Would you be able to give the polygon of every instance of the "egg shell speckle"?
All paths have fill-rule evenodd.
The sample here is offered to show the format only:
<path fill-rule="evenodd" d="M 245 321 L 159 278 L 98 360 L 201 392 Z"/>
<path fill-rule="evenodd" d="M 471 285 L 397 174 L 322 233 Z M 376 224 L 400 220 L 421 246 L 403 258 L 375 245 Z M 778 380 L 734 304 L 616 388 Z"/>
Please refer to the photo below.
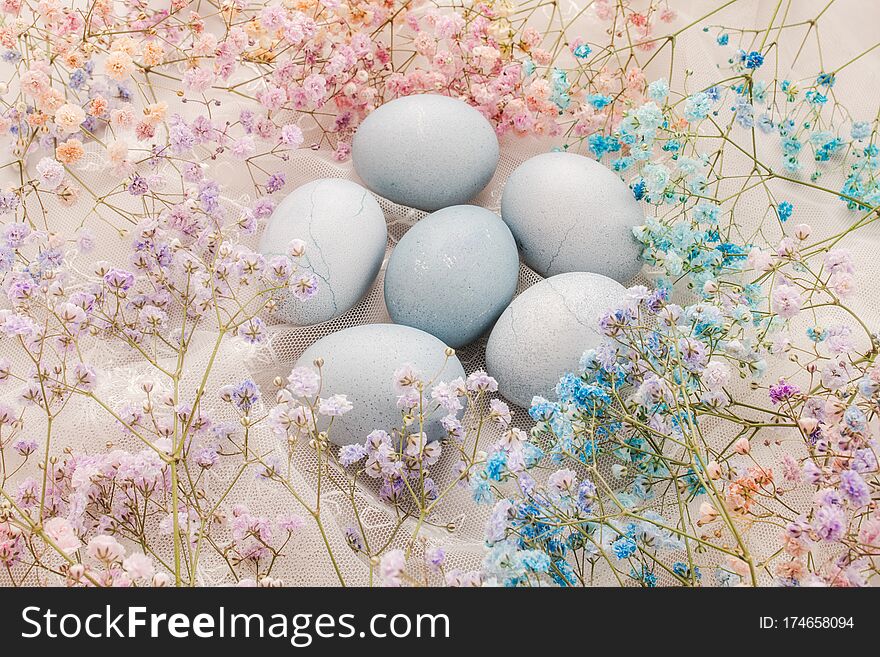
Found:
<path fill-rule="evenodd" d="M 356 183 L 341 179 L 319 179 L 299 187 L 282 200 L 271 216 L 260 241 L 260 252 L 265 256 L 286 255 L 290 242 L 297 238 L 306 242 L 305 255 L 294 262 L 299 271 L 312 271 L 318 280 L 318 292 L 310 299 L 301 302 L 287 292 L 276 310 L 284 321 L 298 325 L 310 325 L 325 322 L 346 312 L 362 298 L 377 275 L 384 258 L 387 240 L 387 228 L 384 215 L 377 201 L 369 191 Z"/>
<path fill-rule="evenodd" d="M 363 443 L 369 433 L 377 429 L 391 431 L 402 426 L 402 415 L 396 404 L 399 392 L 395 390 L 393 375 L 404 364 L 412 364 L 426 380 L 447 381 L 466 376 L 460 362 L 455 355 L 447 359 L 445 353 L 447 346 L 430 334 L 410 327 L 391 324 L 367 324 L 348 328 L 329 335 L 311 345 L 298 360 L 296 367 L 312 367 L 316 358 L 323 358 L 321 396 L 328 397 L 333 394 L 345 394 L 353 406 L 351 411 L 334 419 L 329 440 L 338 445 Z M 441 424 L 443 413 L 433 413 L 423 428 L 429 440 L 436 440 L 447 435 Z"/>
<path fill-rule="evenodd" d="M 510 302 L 516 290 L 519 262 L 516 244 L 508 228 L 498 215 L 481 207 L 461 205 L 442 209 L 429 215 L 410 228 L 394 249 L 387 265 L 384 283 L 385 302 L 393 322 L 421 329 L 437 337 L 450 346 L 457 348 L 473 341 L 488 330 Z"/>
<path fill-rule="evenodd" d="M 516 298 L 498 320 L 490 336 L 486 350 L 487 372 L 497 380 L 501 394 L 510 401 L 527 409 L 535 395 L 553 399 L 556 384 L 564 373 L 577 370 L 583 351 L 598 346 L 602 339 L 598 329 L 598 320 L 603 313 L 622 304 L 626 294 L 625 288 L 617 282 L 599 274 L 574 272 L 548 278 L 530 287 Z"/>
<path fill-rule="evenodd" d="M 359 127 L 352 141 L 352 160 L 357 174 L 372 191 L 394 202 L 427 211 L 464 203 L 479 193 L 492 178 L 499 159 L 499 144 L 493 127 L 480 112 L 463 101 L 445 96 L 426 94 L 403 97 L 384 104 L 369 114 Z"/>
<path fill-rule="evenodd" d="M 639 246 L 632 233 L 633 227 L 644 223 L 644 216 L 630 189 L 610 169 L 590 158 L 567 152 L 551 152 L 532 157 L 515 169 L 508 179 L 503 190 L 501 208 L 502 217 L 510 228 L 521 250 L 524 262 L 545 277 L 568 272 L 589 271 L 602 274 L 623 283 L 629 283 L 640 269 Z"/>

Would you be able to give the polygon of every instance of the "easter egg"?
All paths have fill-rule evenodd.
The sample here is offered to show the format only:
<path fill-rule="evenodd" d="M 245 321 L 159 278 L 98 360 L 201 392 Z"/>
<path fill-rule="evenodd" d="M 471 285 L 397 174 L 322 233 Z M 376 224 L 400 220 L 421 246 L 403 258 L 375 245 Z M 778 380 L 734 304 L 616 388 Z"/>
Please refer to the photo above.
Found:
<path fill-rule="evenodd" d="M 418 222 L 404 235 L 391 254 L 386 270 L 384 284 L 385 301 L 393 322 L 421 329 L 435 336 L 448 345 L 457 348 L 471 342 L 487 331 L 507 306 L 515 293 L 519 269 L 519 260 L 515 242 L 508 228 L 498 215 L 481 207 L 460 205 L 438 210 Z"/>
<path fill-rule="evenodd" d="M 614 280 L 595 273 L 572 272 L 548 278 L 530 287 L 517 297 L 503 313 L 492 330 L 486 349 L 487 372 L 498 381 L 499 392 L 510 401 L 528 409 L 535 395 L 552 399 L 557 382 L 564 373 L 577 370 L 583 351 L 599 346 L 602 339 L 597 323 L 603 313 L 623 304 L 626 293 L 625 288 Z"/>
<path fill-rule="evenodd" d="M 592 159 L 571 153 L 551 152 L 532 157 L 515 169 L 508 179 L 502 192 L 501 213 L 520 247 L 524 262 L 543 276 L 580 271 L 590 271 L 602 274 L 627 284 L 640 269 L 639 246 L 632 233 L 633 228 L 644 223 L 644 216 L 630 189 L 609 169 Z"/>
<path fill-rule="evenodd" d="M 322 396 L 344 394 L 353 407 L 348 413 L 334 418 L 329 436 L 331 441 L 338 445 L 362 443 L 370 432 L 379 429 L 390 432 L 403 426 L 402 413 L 396 403 L 400 392 L 395 388 L 394 373 L 403 365 L 409 364 L 422 375 L 423 381 L 448 382 L 465 375 L 460 362 L 456 356 L 446 357 L 447 345 L 432 335 L 411 327 L 391 324 L 367 324 L 355 326 L 330 334 L 311 345 L 298 360 L 297 367 L 312 367 L 315 359 L 322 358 Z M 446 432 L 441 423 L 444 412 L 431 413 L 423 428 L 429 441 L 445 437 Z M 430 395 L 430 388 L 424 394 Z"/>
<path fill-rule="evenodd" d="M 354 182 L 341 179 L 319 179 L 297 188 L 281 201 L 271 216 L 261 238 L 259 250 L 266 257 L 287 253 L 290 242 L 297 238 L 305 242 L 305 255 L 295 261 L 298 271 L 309 271 L 317 278 L 318 288 L 313 298 L 303 301 L 288 293 L 278 306 L 279 316 L 286 322 L 298 325 L 310 325 L 325 322 L 346 312 L 362 298 L 377 275 L 385 255 L 387 231 L 384 215 L 377 201 L 369 191 Z"/>
<path fill-rule="evenodd" d="M 440 95 L 413 95 L 394 100 L 381 106 L 368 115 L 358 128 L 352 142 L 352 159 L 356 172 L 367 186 L 377 194 L 397 203 L 427 211 L 464 203 L 479 193 L 493 177 L 499 158 L 499 145 L 493 128 L 481 113 L 463 101 Z"/>

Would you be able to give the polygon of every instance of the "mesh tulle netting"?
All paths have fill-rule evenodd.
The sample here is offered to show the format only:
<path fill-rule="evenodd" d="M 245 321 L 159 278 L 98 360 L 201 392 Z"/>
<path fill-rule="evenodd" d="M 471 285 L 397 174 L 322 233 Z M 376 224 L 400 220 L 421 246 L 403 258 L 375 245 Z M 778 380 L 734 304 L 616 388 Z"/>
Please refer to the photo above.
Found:
<path fill-rule="evenodd" d="M 274 574 L 288 585 L 369 585 L 376 577 L 369 564 L 350 549 L 346 530 L 356 527 L 373 546 L 405 547 L 415 528 L 415 520 L 399 528 L 397 511 L 382 502 L 367 481 L 351 489 L 345 476 L 332 470 L 321 472 L 321 528 L 297 507 L 288 491 L 252 476 L 235 478 L 235 465 L 229 464 L 208 473 L 202 485 L 218 492 L 235 481 L 228 500 L 244 502 L 256 513 L 270 517 L 292 512 L 302 513 L 308 522 L 285 548 Z M 258 349 L 230 339 L 222 344 L 208 382 L 210 390 L 251 377 L 262 387 L 264 399 L 272 403 L 274 376 L 286 376 L 304 350 L 321 337 L 353 325 L 390 321 L 382 296 L 384 267 L 364 298 L 344 315 L 318 326 L 296 327 L 273 322 L 267 343 Z M 485 553 L 483 531 L 489 508 L 473 503 L 469 490 L 454 488 L 421 528 L 411 561 L 417 570 L 421 551 L 432 544 L 445 547 L 448 569 L 477 570 Z M 779 62 L 794 62 L 793 79 L 833 68 L 875 42 L 870 30 L 877 20 L 851 19 L 858 13 L 877 14 L 879 8 L 851 0 L 835 5 L 835 16 L 823 21 L 823 41 L 833 45 L 822 62 L 816 48 L 803 48 L 797 35 L 778 39 Z M 59 419 L 57 448 L 96 452 L 115 447 L 137 449 L 135 441 L 127 444 L 103 413 L 86 399 L 74 400 Z M 95 258 L 125 265 L 130 236 L 119 231 L 108 215 L 113 211 L 98 203 L 86 217 L 77 205 L 72 211 L 48 199 L 43 210 L 54 231 L 72 231 L 87 221 L 95 231 L 99 246 Z M 690 72 L 684 85 L 689 92 L 703 88 L 719 78 L 728 52 L 710 48 L 713 38 L 692 27 L 676 36 L 674 83 L 682 84 L 684 71 Z M 778 180 L 769 182 L 774 197 L 796 202 L 797 220 L 811 224 L 819 238 L 838 232 L 854 220 L 842 204 L 831 196 Z M 99 343 L 87 357 L 103 370 L 99 391 L 112 406 L 136 397 L 149 369 L 129 353 L 114 353 Z M 880 300 L 871 288 L 880 278 L 880 259 L 876 258 L 879 228 L 873 227 L 855 233 L 844 245 L 854 253 L 863 285 L 850 305 L 869 326 L 875 326 L 880 312 Z M 502 138 L 500 162 L 493 180 L 474 202 L 497 212 L 504 182 L 517 164 L 560 143 L 557 139 Z M 855 118 L 871 118 L 877 113 L 877 59 L 858 62 L 839 82 L 833 92 L 846 102 Z M 357 179 L 350 163 L 338 163 L 327 151 L 304 149 L 293 154 L 281 167 L 287 177 L 287 190 L 321 177 Z M 742 242 L 773 244 L 781 237 L 776 223 L 764 221 L 768 211 L 766 190 L 756 189 L 742 193 L 734 211 Z M 306 444 L 299 444 L 284 469 L 297 494 L 312 504 L 318 499 L 319 477 L 315 452 Z M 767 25 L 776 3 L 756 0 L 737 2 L 712 17 L 711 23 L 745 27 Z M 583 1 L 559 4 L 566 34 L 604 42 L 603 27 L 582 10 Z M 388 254 L 402 235 L 426 213 L 379 199 L 389 225 Z M 253 187 L 230 164 L 212 164 L 214 175 L 228 182 L 225 203 L 244 206 L 253 201 Z M 217 337 L 207 332 L 195 340 L 188 356 L 193 367 L 180 386 L 195 390 Z M 800 438 L 780 430 L 775 439 L 754 447 L 757 462 L 778 463 L 783 453 L 802 449 Z M 93 153 L 87 153 L 77 175 L 88 176 L 97 195 L 119 183 Z M 768 524 L 749 529 L 748 543 L 758 561 L 778 548 L 778 535 Z M 205 554 L 197 580 L 205 585 L 230 584 L 229 570 L 218 555 Z M 484 368 L 485 337 L 456 352 L 467 373 Z M 751 154 L 728 146 L 723 155 L 725 172 L 748 172 L 753 165 Z M 716 446 L 728 444 L 736 430 L 719 420 L 704 427 L 703 433 Z M 453 455 L 449 449 L 431 471 L 440 489 L 453 480 Z M 287 449 L 263 424 L 254 429 L 253 443 L 286 455 Z M 703 0 L 674 3 L 682 27 L 705 12 Z M 790 4 L 789 24 L 814 16 L 820 3 L 805 0 Z M 669 74 L 668 48 L 648 67 L 648 79 Z M 244 105 L 231 96 L 216 113 L 215 120 L 236 116 Z M 213 418 L 237 420 L 218 399 L 206 399 Z M 542 278 L 522 264 L 517 294 Z M 715 194 L 719 199 L 739 192 L 737 178 L 732 173 Z M 778 151 L 758 143 L 758 158 L 776 162 Z M 530 423 L 524 409 L 514 408 L 514 423 L 527 431 Z M 792 375 L 788 361 L 780 360 L 769 365 L 778 376 Z M 793 508 L 807 508 L 808 493 L 785 500 Z M 3 348 L 16 365 L 27 366 L 23 354 Z M 486 446 L 499 437 L 493 428 L 484 432 L 480 442 Z M 843 179 L 822 179 L 825 188 L 840 189 Z M 136 209 L 138 201 L 119 196 L 113 202 Z M 816 322 L 832 321 L 834 310 L 814 316 Z M 163 172 L 171 188 L 178 173 L 169 168 Z M 648 284 L 651 272 L 646 272 L 631 283 Z M 749 391 L 744 383 L 738 392 L 748 400 Z M 673 581 L 658 570 L 661 584 Z M 615 583 L 611 574 L 596 583 Z M 661 513 L 666 502 L 657 501 Z M 547 20 L 538 13 L 534 21 Z"/>

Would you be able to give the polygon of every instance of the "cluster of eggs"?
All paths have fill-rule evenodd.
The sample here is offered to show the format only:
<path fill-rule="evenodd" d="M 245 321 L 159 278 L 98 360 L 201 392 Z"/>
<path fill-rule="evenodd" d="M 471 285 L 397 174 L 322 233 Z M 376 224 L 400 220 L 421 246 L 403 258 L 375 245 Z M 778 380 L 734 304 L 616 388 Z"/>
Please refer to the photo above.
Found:
<path fill-rule="evenodd" d="M 408 230 L 391 253 L 385 273 L 384 296 L 393 324 L 354 326 L 318 340 L 301 357 L 297 365 L 308 365 L 322 357 L 325 390 L 346 392 L 355 409 L 334 421 L 334 443 L 361 441 L 368 431 L 401 424 L 392 381 L 394 369 L 407 362 L 431 379 L 448 381 L 465 374 L 459 360 L 445 351 L 469 344 L 491 330 L 486 349 L 486 370 L 498 380 L 500 392 L 511 402 L 528 408 L 534 395 L 550 396 L 560 375 L 575 368 L 583 352 L 599 343 L 597 320 L 601 313 L 623 301 L 626 283 L 638 270 L 638 250 L 630 230 L 644 218 L 628 187 L 602 165 L 583 156 L 561 152 L 546 153 L 527 160 L 510 175 L 503 190 L 500 216 L 481 207 L 466 204 L 493 179 L 500 151 L 494 130 L 481 114 L 463 101 L 439 95 L 415 95 L 392 101 L 372 112 L 358 129 L 351 148 L 355 170 L 368 189 L 344 179 L 319 179 L 296 189 L 276 208 L 262 237 L 261 250 L 266 256 L 284 252 L 294 237 L 306 242 L 306 254 L 299 264 L 319 278 L 318 293 L 308 302 L 283 301 L 278 308 L 283 320 L 302 326 L 325 322 L 346 312 L 362 298 L 379 272 L 385 254 L 387 231 L 383 213 L 371 191 L 393 202 L 432 213 Z M 514 299 L 521 259 L 545 278 Z M 436 421 L 424 428 L 430 440 L 442 436 L 443 428 Z"/>

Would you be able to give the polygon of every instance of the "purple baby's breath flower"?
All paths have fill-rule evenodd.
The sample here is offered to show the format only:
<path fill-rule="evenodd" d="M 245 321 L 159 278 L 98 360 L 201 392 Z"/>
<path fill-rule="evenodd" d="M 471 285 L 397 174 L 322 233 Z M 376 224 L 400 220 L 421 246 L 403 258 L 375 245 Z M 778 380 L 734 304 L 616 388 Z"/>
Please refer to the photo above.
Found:
<path fill-rule="evenodd" d="M 321 378 L 313 369 L 306 367 L 296 367 L 288 377 L 288 389 L 296 396 L 302 398 L 311 398 L 320 390 Z"/>
<path fill-rule="evenodd" d="M 430 548 L 427 548 L 425 552 L 425 559 L 427 567 L 433 572 L 439 572 L 446 558 L 445 550 L 441 547 L 434 547 Z"/>
<path fill-rule="evenodd" d="M 139 175 L 135 174 L 133 177 L 131 182 L 128 187 L 129 193 L 134 196 L 140 196 L 146 194 L 149 190 L 148 184 L 146 179 Z"/>
<path fill-rule="evenodd" d="M 279 516 L 277 519 L 277 524 L 280 529 L 293 533 L 305 526 L 306 522 L 304 518 L 296 514 L 288 514 L 290 515 Z"/>
<path fill-rule="evenodd" d="M 130 289 L 134 284 L 134 275 L 130 272 L 112 267 L 103 277 L 105 284 L 115 292 L 124 292 Z"/>
<path fill-rule="evenodd" d="M 9 191 L 10 192 L 0 192 L 0 214 L 8 214 L 16 211 L 20 204 L 19 196 L 13 192 Z"/>
<path fill-rule="evenodd" d="M 276 205 L 274 200 L 265 197 L 256 201 L 252 209 L 255 216 L 260 219 L 264 219 L 270 216 L 274 210 Z"/>
<path fill-rule="evenodd" d="M 483 370 L 479 370 L 468 376 L 466 384 L 469 391 L 474 392 L 497 392 L 498 388 L 497 381 Z"/>
<path fill-rule="evenodd" d="M 3 240 L 9 248 L 14 249 L 21 247 L 32 231 L 29 225 L 25 223 L 12 223 L 4 227 L 3 234 Z M 2 206 L 2 200 L 0 200 L 0 206 Z M 13 196 L 17 199 L 19 197 Z"/>
<path fill-rule="evenodd" d="M 260 397 L 259 389 L 253 381 L 249 380 L 244 380 L 232 390 L 231 395 L 232 401 L 238 409 L 247 414 L 255 404 L 259 401 Z"/>
<path fill-rule="evenodd" d="M 28 456 L 37 450 L 37 442 L 33 439 L 25 439 L 23 438 L 16 441 L 13 445 L 13 447 L 18 454 L 23 457 Z"/>
<path fill-rule="evenodd" d="M 366 456 L 366 449 L 363 445 L 355 443 L 341 447 L 339 453 L 339 462 L 344 467 L 348 467 L 361 460 Z"/>
<path fill-rule="evenodd" d="M 195 452 L 194 457 L 196 464 L 205 469 L 208 469 L 214 466 L 219 460 L 219 456 L 215 448 L 209 447 L 203 447 Z"/>
<path fill-rule="evenodd" d="M 798 386 L 787 382 L 783 379 L 780 379 L 778 384 L 771 385 L 768 393 L 773 404 L 776 405 L 800 393 L 800 390 Z"/>
<path fill-rule="evenodd" d="M 253 317 L 242 324 L 238 329 L 238 335 L 242 337 L 248 344 L 261 344 L 266 338 L 265 324 L 259 317 Z"/>
<path fill-rule="evenodd" d="M 838 506 L 827 505 L 818 507 L 813 523 L 813 526 L 820 539 L 829 542 L 834 542 L 841 539 L 846 529 L 847 520 L 845 511 Z"/>
<path fill-rule="evenodd" d="M 321 398 L 319 401 L 318 412 L 322 415 L 333 417 L 340 416 L 350 411 L 354 407 L 344 394 L 335 394 L 328 398 Z"/>
<path fill-rule="evenodd" d="M 169 131 L 169 142 L 173 153 L 180 155 L 188 152 L 196 145 L 197 139 L 191 128 L 181 121 L 171 127 Z"/>
<path fill-rule="evenodd" d="M 292 289 L 292 293 L 294 297 L 301 301 L 305 301 L 313 297 L 318 292 L 318 280 L 316 276 L 310 272 L 302 272 L 294 278 Z"/>
<path fill-rule="evenodd" d="M 266 184 L 266 189 L 269 194 L 274 193 L 282 189 L 286 182 L 284 174 L 280 172 L 271 175 Z"/>
<path fill-rule="evenodd" d="M 853 470 L 844 470 L 840 476 L 840 489 L 842 493 L 853 506 L 857 508 L 861 508 L 868 505 L 871 500 L 871 492 L 870 488 L 859 473 Z"/>

